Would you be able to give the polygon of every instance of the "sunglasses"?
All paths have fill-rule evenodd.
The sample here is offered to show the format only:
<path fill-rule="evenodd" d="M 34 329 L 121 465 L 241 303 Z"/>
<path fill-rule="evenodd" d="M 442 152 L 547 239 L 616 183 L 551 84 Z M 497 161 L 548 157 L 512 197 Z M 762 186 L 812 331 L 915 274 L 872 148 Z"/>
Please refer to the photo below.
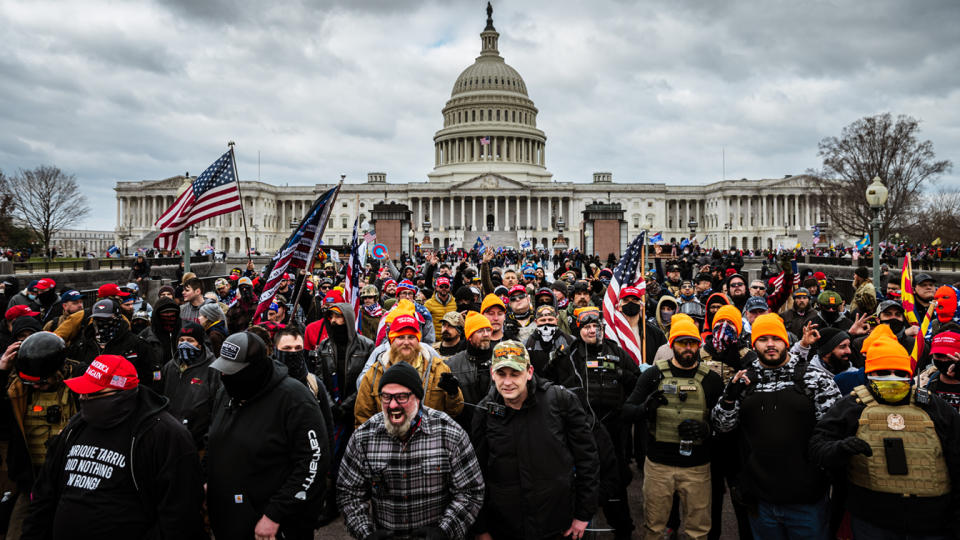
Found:
<path fill-rule="evenodd" d="M 525 294 L 520 293 L 522 294 L 517 294 L 510 296 L 510 301 L 515 301 L 524 299 L 528 297 L 528 296 L 529 295 Z"/>
<path fill-rule="evenodd" d="M 762 286 L 761 286 L 750 286 L 751 289 L 760 290 L 762 290 L 766 288 Z"/>

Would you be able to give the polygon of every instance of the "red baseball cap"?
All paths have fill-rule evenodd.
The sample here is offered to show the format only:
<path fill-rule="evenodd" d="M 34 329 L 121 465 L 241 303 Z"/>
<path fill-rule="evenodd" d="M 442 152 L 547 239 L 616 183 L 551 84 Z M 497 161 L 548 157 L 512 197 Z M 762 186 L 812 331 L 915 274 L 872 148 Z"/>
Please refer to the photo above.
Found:
<path fill-rule="evenodd" d="M 90 394 L 108 388 L 122 390 L 129 390 L 137 387 L 139 383 L 136 368 L 125 358 L 118 355 L 100 355 L 95 358 L 83 375 L 65 380 L 64 382 L 70 389 L 79 394 Z"/>
<path fill-rule="evenodd" d="M 629 286 L 621 289 L 619 299 L 623 299 L 629 297 L 635 297 L 639 299 L 643 299 L 643 291 L 636 287 Z"/>
<path fill-rule="evenodd" d="M 8 321 L 12 321 L 17 318 L 23 316 L 28 316 L 33 317 L 39 315 L 40 313 L 31 310 L 28 305 L 15 305 L 7 310 L 5 313 L 5 319 Z"/>
<path fill-rule="evenodd" d="M 327 304 L 336 303 L 346 303 L 342 293 L 338 290 L 330 290 L 323 299 L 323 303 Z"/>
<path fill-rule="evenodd" d="M 283 280 L 289 280 L 291 279 L 291 275 L 288 273 L 284 273 L 282 277 Z"/>
<path fill-rule="evenodd" d="M 932 340 L 930 354 L 949 354 L 960 353 L 960 333 L 948 331 L 935 335 Z"/>
<path fill-rule="evenodd" d="M 436 284 L 437 286 L 441 285 L 445 285 L 449 286 L 451 283 L 448 277 L 444 276 L 441 276 L 436 279 Z"/>
<path fill-rule="evenodd" d="M 98 298 L 106 298 L 110 296 L 114 296 L 123 297 L 129 296 L 130 293 L 121 291 L 118 285 L 113 283 L 108 283 L 99 287 L 98 292 Z"/>
<path fill-rule="evenodd" d="M 54 288 L 56 284 L 54 280 L 50 278 L 43 278 L 37 281 L 36 287 L 38 290 L 43 291 L 49 290 Z"/>
<path fill-rule="evenodd" d="M 312 281 L 308 280 L 307 280 L 305 285 L 308 290 L 313 291 L 314 289 L 314 285 Z"/>
<path fill-rule="evenodd" d="M 818 271 L 813 274 L 813 277 L 817 280 L 826 280 L 826 276 L 824 272 L 820 271 Z"/>
<path fill-rule="evenodd" d="M 520 284 L 512 286 L 508 292 L 508 297 L 514 295 L 512 294 L 520 293 L 527 294 L 527 290 L 525 286 L 523 285 L 518 285 Z"/>

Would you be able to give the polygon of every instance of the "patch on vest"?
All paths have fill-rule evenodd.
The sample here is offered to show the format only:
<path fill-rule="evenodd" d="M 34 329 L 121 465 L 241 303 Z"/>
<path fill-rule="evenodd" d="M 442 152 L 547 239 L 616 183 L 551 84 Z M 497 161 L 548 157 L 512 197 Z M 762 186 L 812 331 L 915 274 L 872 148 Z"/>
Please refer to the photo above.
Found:
<path fill-rule="evenodd" d="M 899 431 L 904 430 L 906 426 L 904 418 L 901 414 L 892 413 L 887 416 L 887 424 L 890 429 L 895 431 Z"/>

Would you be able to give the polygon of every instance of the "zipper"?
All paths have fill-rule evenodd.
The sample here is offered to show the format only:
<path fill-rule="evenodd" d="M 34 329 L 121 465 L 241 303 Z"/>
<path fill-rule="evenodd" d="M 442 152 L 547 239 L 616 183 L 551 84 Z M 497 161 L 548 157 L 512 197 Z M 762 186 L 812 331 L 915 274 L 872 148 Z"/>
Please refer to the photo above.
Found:
<path fill-rule="evenodd" d="M 134 450 L 135 442 L 137 437 L 135 433 L 131 438 L 130 451 L 129 456 L 130 468 L 130 472 L 133 483 L 136 490 L 139 494 L 140 490 L 136 477 L 134 465 Z"/>

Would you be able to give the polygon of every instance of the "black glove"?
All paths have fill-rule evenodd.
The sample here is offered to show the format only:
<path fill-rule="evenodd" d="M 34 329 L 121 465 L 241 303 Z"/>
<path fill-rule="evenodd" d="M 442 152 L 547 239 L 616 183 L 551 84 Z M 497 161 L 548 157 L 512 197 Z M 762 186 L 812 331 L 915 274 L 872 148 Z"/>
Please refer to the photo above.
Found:
<path fill-rule="evenodd" d="M 419 528 L 411 532 L 411 537 L 416 538 L 423 538 L 427 540 L 447 540 L 447 536 L 441 528 L 437 527 L 428 527 Z"/>
<path fill-rule="evenodd" d="M 724 390 L 722 398 L 725 401 L 735 402 L 740 399 L 748 386 L 742 378 L 737 381 L 728 383 Z"/>
<path fill-rule="evenodd" d="M 438 387 L 443 390 L 449 395 L 456 396 L 460 388 L 460 384 L 457 378 L 451 372 L 445 372 L 441 374 L 440 380 L 438 383 Z"/>
<path fill-rule="evenodd" d="M 681 422 L 678 426 L 678 431 L 682 440 L 704 441 L 708 439 L 710 435 L 710 428 L 707 423 L 696 420 L 688 419 Z"/>
<path fill-rule="evenodd" d="M 388 539 L 393 538 L 393 532 L 388 530 L 381 529 L 377 529 L 372 533 L 366 536 L 363 540 L 384 540 Z"/>
<path fill-rule="evenodd" d="M 840 441 L 839 446 L 840 450 L 846 453 L 850 456 L 861 454 L 868 457 L 872 456 L 873 452 L 871 446 L 865 441 L 855 436 L 850 436 Z"/>
<path fill-rule="evenodd" d="M 643 408 L 644 412 L 647 416 L 652 417 L 659 406 L 668 404 L 667 400 L 664 396 L 664 392 L 661 390 L 657 390 L 649 395 L 645 400 L 643 404 Z"/>
<path fill-rule="evenodd" d="M 334 421 L 338 423 L 342 423 L 347 416 L 347 411 L 345 407 L 341 404 L 335 404 L 331 406 L 331 414 Z"/>

